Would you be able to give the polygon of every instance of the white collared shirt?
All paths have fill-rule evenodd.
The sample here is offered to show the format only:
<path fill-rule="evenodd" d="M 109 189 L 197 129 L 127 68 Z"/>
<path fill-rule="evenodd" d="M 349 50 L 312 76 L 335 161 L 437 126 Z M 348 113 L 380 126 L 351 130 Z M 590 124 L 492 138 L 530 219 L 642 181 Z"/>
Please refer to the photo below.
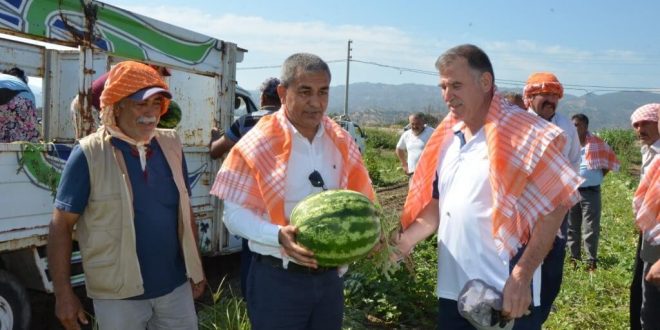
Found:
<path fill-rule="evenodd" d="M 641 148 L 642 158 L 641 173 L 641 177 L 643 177 L 652 161 L 656 155 L 660 154 L 660 138 L 653 143 L 653 144 L 649 146 L 644 144 Z"/>
<path fill-rule="evenodd" d="M 295 205 L 306 196 L 323 191 L 322 188 L 313 188 L 308 176 L 315 170 L 320 173 L 327 189 L 334 189 L 339 188 L 341 174 L 344 166 L 341 154 L 333 142 L 325 133 L 323 125 L 321 124 L 312 142 L 303 136 L 288 120 L 287 122 L 292 138 L 291 152 L 286 171 L 284 199 L 284 209 L 286 218 L 288 219 Z M 227 228 L 231 233 L 248 239 L 250 250 L 256 253 L 282 258 L 278 241 L 278 234 L 280 226 L 271 223 L 268 214 L 261 216 L 235 203 L 225 201 L 223 220 Z"/>
<path fill-rule="evenodd" d="M 492 226 L 493 198 L 489 175 L 490 162 L 484 129 L 482 128 L 461 148 L 459 138 L 455 136 L 445 154 L 441 158 L 437 169 L 439 174 L 438 183 L 440 220 L 438 228 L 438 261 L 437 296 L 446 299 L 457 300 L 461 290 L 470 279 L 480 279 L 502 292 L 505 283 L 509 276 L 509 262 L 501 260 L 492 235 Z M 540 266 L 533 275 L 534 305 L 540 304 L 540 275 Z M 455 132 L 463 125 L 460 123 L 453 127 Z"/>
<path fill-rule="evenodd" d="M 408 173 L 413 173 L 415 170 L 420 156 L 424 148 L 434 131 L 433 128 L 425 126 L 423 131 L 419 135 L 415 135 L 412 129 L 405 131 L 401 136 L 396 146 L 397 149 L 406 151 L 407 157 Z"/>
<path fill-rule="evenodd" d="M 579 174 L 579 168 L 581 161 L 581 146 L 578 134 L 574 124 L 569 118 L 560 113 L 556 112 L 550 121 L 550 122 L 560 128 L 565 133 L 566 143 L 562 149 L 562 153 L 568 160 L 574 170 Z M 531 107 L 527 111 L 533 114 L 538 115 Z"/>

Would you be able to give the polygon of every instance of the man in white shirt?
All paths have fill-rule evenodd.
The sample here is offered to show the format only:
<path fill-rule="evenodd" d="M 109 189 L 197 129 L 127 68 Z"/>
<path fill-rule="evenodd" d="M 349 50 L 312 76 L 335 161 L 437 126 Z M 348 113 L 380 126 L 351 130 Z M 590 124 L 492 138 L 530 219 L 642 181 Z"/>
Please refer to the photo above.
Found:
<path fill-rule="evenodd" d="M 535 114 L 557 126 L 565 133 L 567 140 L 562 150 L 562 154 L 567 158 L 574 170 L 578 173 L 581 160 L 580 151 L 581 147 L 577 131 L 572 121 L 563 114 L 556 112 L 559 100 L 563 97 L 563 87 L 555 75 L 549 72 L 537 72 L 531 74 L 523 91 L 523 98 L 529 112 Z M 544 315 L 543 319 L 546 320 L 550 312 L 553 302 L 559 293 L 562 281 L 568 223 L 568 216 L 566 215 L 551 250 L 543 262 L 542 271 L 541 305 Z"/>
<path fill-rule="evenodd" d="M 326 63 L 316 55 L 300 53 L 287 57 L 282 67 L 281 84 L 276 88 L 282 102 L 281 110 L 262 118 L 231 150 L 217 176 L 211 192 L 224 201 L 224 220 L 229 232 L 249 239 L 249 247 L 254 253 L 247 280 L 247 306 L 252 329 L 341 329 L 343 314 L 343 280 L 339 275 L 338 269 L 319 267 L 313 253 L 296 242 L 297 227 L 288 224 L 292 209 L 303 198 L 326 189 L 348 189 L 360 192 L 373 200 L 375 195 L 358 149 L 352 137 L 326 115 L 331 74 Z"/>
<path fill-rule="evenodd" d="M 403 169 L 408 175 L 412 175 L 414 172 L 420 155 L 423 150 L 426 143 L 433 132 L 433 128 L 426 126 L 423 115 L 422 113 L 417 113 L 409 116 L 410 129 L 405 131 L 401 136 L 397 144 L 395 152 L 401 163 Z"/>
<path fill-rule="evenodd" d="M 435 233 L 438 237 L 438 326 L 449 329 L 471 329 L 474 321 L 459 314 L 458 301 L 461 289 L 472 279 L 479 279 L 502 293 L 501 315 L 506 319 L 513 319 L 525 329 L 540 329 L 539 304 L 540 265 L 551 246 L 566 210 L 580 198 L 577 190 L 580 180 L 560 152 L 565 138 L 558 128 L 509 104 L 496 91 L 493 68 L 487 55 L 475 45 L 460 45 L 445 52 L 436 61 L 443 98 L 450 112 L 435 130 L 419 160 L 411 183 L 401 219 L 403 230 L 396 244 L 401 255 L 407 255 L 418 242 Z M 510 141 L 524 137 L 527 143 L 514 144 Z"/>

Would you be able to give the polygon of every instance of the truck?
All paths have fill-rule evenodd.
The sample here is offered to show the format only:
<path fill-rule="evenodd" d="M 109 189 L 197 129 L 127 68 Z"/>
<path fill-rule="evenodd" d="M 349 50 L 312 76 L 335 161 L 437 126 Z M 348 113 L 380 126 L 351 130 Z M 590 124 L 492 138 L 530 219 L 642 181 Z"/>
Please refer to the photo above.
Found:
<path fill-rule="evenodd" d="M 172 75 L 165 78 L 176 102 L 182 108 L 182 119 L 176 129 L 183 143 L 192 193 L 191 202 L 198 229 L 200 249 L 203 255 L 210 256 L 232 253 L 241 250 L 241 240 L 228 233 L 222 222 L 222 202 L 208 194 L 220 163 L 209 158 L 208 151 L 212 129 L 227 130 L 236 110 L 251 112 L 256 108 L 247 91 L 237 88 L 236 64 L 242 61 L 246 51 L 234 43 L 207 36 L 98 1 L 88 0 L 17 0 L 0 2 L 0 71 L 18 66 L 32 79 L 42 80 L 41 143 L 16 142 L 0 144 L 0 283 L 0 324 L 2 329 L 28 329 L 30 320 L 30 304 L 26 289 L 53 293 L 46 256 L 48 228 L 52 215 L 54 198 L 62 169 L 77 140 L 96 130 L 98 125 L 91 101 L 91 82 L 120 61 L 133 60 L 168 68 Z M 80 286 L 84 281 L 80 254 L 74 246 L 71 283 Z M 71 103 L 75 97 L 78 103 L 79 113 L 72 117 Z"/>

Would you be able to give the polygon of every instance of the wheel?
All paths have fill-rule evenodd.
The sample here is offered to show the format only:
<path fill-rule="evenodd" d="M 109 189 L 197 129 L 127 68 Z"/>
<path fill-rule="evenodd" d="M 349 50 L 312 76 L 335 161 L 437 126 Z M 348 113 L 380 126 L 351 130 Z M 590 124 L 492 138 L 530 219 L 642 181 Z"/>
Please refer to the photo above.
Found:
<path fill-rule="evenodd" d="M 24 330 L 29 329 L 31 310 L 28 296 L 25 289 L 13 275 L 4 270 L 0 270 L 0 330 Z"/>

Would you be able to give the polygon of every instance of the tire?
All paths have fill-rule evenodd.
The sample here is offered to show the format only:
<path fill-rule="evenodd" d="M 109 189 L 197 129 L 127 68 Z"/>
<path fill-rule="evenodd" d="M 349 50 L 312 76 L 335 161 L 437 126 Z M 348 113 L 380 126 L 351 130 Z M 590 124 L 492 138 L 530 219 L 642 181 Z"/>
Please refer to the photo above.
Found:
<path fill-rule="evenodd" d="M 25 289 L 13 275 L 4 270 L 0 270 L 0 330 L 25 330 L 29 329 L 31 313 L 29 299 Z"/>

